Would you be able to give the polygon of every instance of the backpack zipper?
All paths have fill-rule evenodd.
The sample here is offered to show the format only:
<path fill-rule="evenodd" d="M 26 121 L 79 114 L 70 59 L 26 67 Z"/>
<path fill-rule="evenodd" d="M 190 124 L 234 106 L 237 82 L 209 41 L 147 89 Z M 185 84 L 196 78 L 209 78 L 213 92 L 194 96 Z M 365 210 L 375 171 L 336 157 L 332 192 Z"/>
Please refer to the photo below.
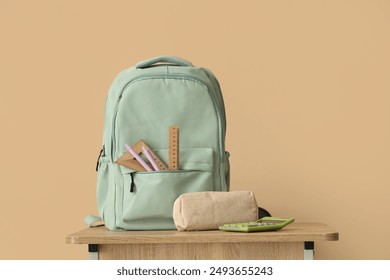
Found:
<path fill-rule="evenodd" d="M 99 166 L 99 161 L 102 156 L 105 156 L 105 145 L 103 145 L 102 149 L 100 151 L 99 155 L 97 159 L 96 168 L 96 172 L 98 172 Z"/>
<path fill-rule="evenodd" d="M 137 172 L 132 172 L 128 173 L 130 174 L 131 181 L 130 179 L 130 193 L 133 193 L 134 191 L 135 185 L 135 181 L 134 177 L 135 173 L 142 174 L 159 174 L 164 173 L 162 174 L 171 173 L 175 173 L 179 172 L 181 173 L 197 171 L 199 170 L 174 170 L 176 171 L 170 170 L 165 170 L 163 171 L 157 171 L 149 172 L 145 171 Z"/>
<path fill-rule="evenodd" d="M 130 174 L 131 178 L 130 191 L 131 194 L 132 192 L 133 194 L 135 185 L 134 180 L 134 172 L 131 172 Z"/>

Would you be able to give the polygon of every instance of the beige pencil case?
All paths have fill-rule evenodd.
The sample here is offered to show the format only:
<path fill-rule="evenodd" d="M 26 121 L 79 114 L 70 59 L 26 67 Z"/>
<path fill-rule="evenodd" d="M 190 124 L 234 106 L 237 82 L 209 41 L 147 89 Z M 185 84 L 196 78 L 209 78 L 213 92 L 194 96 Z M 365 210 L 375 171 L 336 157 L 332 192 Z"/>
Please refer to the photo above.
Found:
<path fill-rule="evenodd" d="M 173 210 L 173 217 L 176 227 L 180 231 L 185 231 L 208 230 L 216 229 L 220 226 L 227 223 L 232 223 L 249 222 L 257 220 L 258 216 L 258 206 L 253 192 L 245 191 L 236 191 L 232 192 L 196 192 L 183 194 L 176 199 Z"/>

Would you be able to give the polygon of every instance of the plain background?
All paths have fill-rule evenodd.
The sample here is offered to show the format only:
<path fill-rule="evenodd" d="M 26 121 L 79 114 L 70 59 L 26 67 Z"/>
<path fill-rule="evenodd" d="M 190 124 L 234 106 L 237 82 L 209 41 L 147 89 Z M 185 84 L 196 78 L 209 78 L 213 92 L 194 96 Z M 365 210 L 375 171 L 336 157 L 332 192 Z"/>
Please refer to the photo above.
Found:
<path fill-rule="evenodd" d="M 390 168 L 390 2 L 384 0 L 344 1 L 111 1 L 39 0 L 33 1 L 0 0 L 0 132 L 1 138 L 0 259 L 87 259 L 86 245 L 66 245 L 64 236 L 84 228 L 83 217 L 96 212 L 95 187 L 96 180 L 95 165 L 102 142 L 104 104 L 108 88 L 117 73 L 141 60 L 160 55 L 176 55 L 213 70 L 222 85 L 228 121 L 227 148 L 231 154 L 231 190 L 254 190 L 259 204 L 276 216 L 295 217 L 298 222 L 324 222 L 340 232 L 340 241 L 316 243 L 316 258 L 321 259 L 390 259 L 390 228 L 389 224 Z"/>

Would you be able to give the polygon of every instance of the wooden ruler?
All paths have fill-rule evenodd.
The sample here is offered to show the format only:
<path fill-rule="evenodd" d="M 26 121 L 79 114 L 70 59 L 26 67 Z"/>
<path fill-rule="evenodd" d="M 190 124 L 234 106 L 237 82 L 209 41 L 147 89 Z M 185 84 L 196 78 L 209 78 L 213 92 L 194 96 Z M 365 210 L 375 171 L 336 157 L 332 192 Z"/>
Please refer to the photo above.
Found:
<path fill-rule="evenodd" d="M 120 158 L 116 160 L 116 163 L 137 171 L 146 171 L 146 170 L 134 157 L 134 156 L 127 152 L 120 157 Z M 144 147 L 149 150 L 150 153 L 152 157 L 153 158 L 160 169 L 161 170 L 168 170 L 168 168 L 166 165 L 150 147 L 141 139 L 136 143 L 132 146 L 133 149 L 136 153 L 141 154 L 142 152 L 142 147 Z"/>
<path fill-rule="evenodd" d="M 178 170 L 179 168 L 179 127 L 177 126 L 170 126 L 169 129 L 169 136 L 168 151 L 169 161 L 168 166 L 169 170 Z"/>

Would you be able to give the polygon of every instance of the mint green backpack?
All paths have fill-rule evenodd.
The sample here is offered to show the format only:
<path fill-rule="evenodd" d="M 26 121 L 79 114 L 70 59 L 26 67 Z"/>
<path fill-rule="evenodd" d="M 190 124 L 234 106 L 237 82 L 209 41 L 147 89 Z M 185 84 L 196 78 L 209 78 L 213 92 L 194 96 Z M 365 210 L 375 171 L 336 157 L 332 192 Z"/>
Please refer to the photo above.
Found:
<path fill-rule="evenodd" d="M 100 218 L 109 229 L 144 230 L 175 229 L 172 214 L 174 202 L 182 193 L 208 191 L 229 191 L 229 169 L 228 154 L 225 150 L 225 142 L 226 120 L 224 104 L 219 84 L 212 72 L 206 68 L 196 67 L 186 60 L 175 57 L 157 57 L 139 63 L 135 66 L 123 71 L 115 78 L 107 97 L 105 111 L 103 148 L 99 156 L 97 166 L 98 175 L 97 182 L 97 201 Z M 133 146 L 141 138 L 163 162 L 168 163 L 168 127 L 179 126 L 179 169 L 147 172 L 140 172 L 115 163 L 127 151 L 125 145 Z M 86 222 L 90 223 L 97 219 L 89 217 Z"/>

